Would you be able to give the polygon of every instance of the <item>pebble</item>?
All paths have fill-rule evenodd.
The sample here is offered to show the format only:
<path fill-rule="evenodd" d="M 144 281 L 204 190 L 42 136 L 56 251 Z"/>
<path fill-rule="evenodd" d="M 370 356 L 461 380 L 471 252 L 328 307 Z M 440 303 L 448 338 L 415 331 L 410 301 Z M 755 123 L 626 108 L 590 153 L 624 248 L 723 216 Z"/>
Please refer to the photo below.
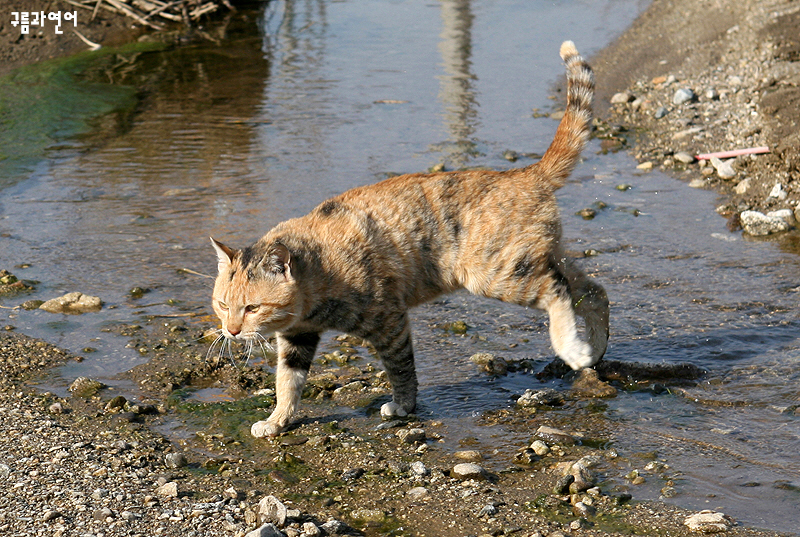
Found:
<path fill-rule="evenodd" d="M 672 100 L 673 104 L 678 105 L 694 101 L 696 98 L 696 96 L 692 89 L 686 88 L 681 88 L 676 91 L 674 95 Z"/>
<path fill-rule="evenodd" d="M 272 524 L 267 523 L 252 531 L 247 533 L 245 537 L 283 537 L 280 531 Z"/>
<path fill-rule="evenodd" d="M 259 501 L 257 512 L 259 523 L 267 525 L 274 525 L 278 527 L 284 527 L 287 517 L 287 509 L 282 502 L 272 495 L 268 495 Z"/>
<path fill-rule="evenodd" d="M 486 471 L 480 466 L 474 463 L 461 463 L 454 466 L 451 471 L 451 476 L 457 479 L 464 480 L 481 480 L 486 478 Z"/>
<path fill-rule="evenodd" d="M 424 487 L 416 487 L 409 490 L 405 495 L 410 499 L 416 501 L 427 499 L 430 497 L 430 492 Z"/>
<path fill-rule="evenodd" d="M 171 498 L 178 497 L 178 486 L 176 482 L 172 481 L 163 484 L 156 489 L 156 494 L 160 496 L 165 497 Z"/>
<path fill-rule="evenodd" d="M 544 456 L 550 453 L 550 448 L 545 443 L 540 440 L 536 440 L 531 443 L 530 448 L 539 456 Z"/>
<path fill-rule="evenodd" d="M 776 183 L 770 192 L 768 197 L 777 199 L 781 201 L 787 199 L 787 194 L 783 188 L 782 183 Z"/>
<path fill-rule="evenodd" d="M 667 108 L 662 106 L 662 107 L 657 108 L 657 109 L 654 114 L 655 119 L 661 119 L 665 117 L 669 112 Z"/>
<path fill-rule="evenodd" d="M 749 189 L 751 185 L 751 178 L 745 178 L 736 185 L 733 189 L 736 194 L 741 195 L 746 193 Z"/>
<path fill-rule="evenodd" d="M 771 217 L 757 211 L 744 211 L 739 216 L 740 221 L 743 228 L 748 234 L 755 236 L 764 236 L 779 232 L 788 231 L 789 225 L 784 219 L 773 216 Z"/>
<path fill-rule="evenodd" d="M 716 157 L 711 157 L 710 161 L 712 165 L 716 170 L 718 176 L 723 179 L 730 179 L 736 176 L 736 172 L 733 168 L 732 163 L 733 159 L 724 160 L 724 161 Z"/>
<path fill-rule="evenodd" d="M 100 298 L 95 296 L 85 295 L 79 292 L 73 292 L 54 299 L 47 300 L 39 306 L 39 309 L 52 313 L 73 313 L 71 314 L 94 312 L 99 311 L 102 307 L 102 302 Z"/>
<path fill-rule="evenodd" d="M 508 370 L 508 366 L 507 362 L 504 358 L 495 356 L 489 353 L 476 353 L 470 357 L 470 361 L 481 367 L 482 370 L 490 374 L 501 376 L 506 374 Z"/>
<path fill-rule="evenodd" d="M 654 166 L 652 162 L 651 161 L 647 161 L 647 162 L 640 163 L 636 168 L 642 170 L 651 170 Z"/>
<path fill-rule="evenodd" d="M 635 98 L 629 93 L 625 92 L 621 92 L 613 95 L 610 100 L 610 104 L 626 104 Z"/>
<path fill-rule="evenodd" d="M 350 515 L 353 519 L 359 520 L 365 522 L 375 523 L 379 523 L 383 522 L 386 518 L 386 514 L 381 510 L 377 509 L 373 509 L 361 508 L 363 509 L 358 509 L 351 512 Z"/>
<path fill-rule="evenodd" d="M 322 533 L 320 529 L 317 525 L 312 522 L 305 522 L 302 526 L 302 533 L 309 537 L 316 537 L 321 535 Z"/>
<path fill-rule="evenodd" d="M 684 523 L 690 530 L 705 533 L 716 533 L 725 532 L 733 526 L 732 520 L 722 513 L 716 512 L 709 510 L 705 510 L 686 518 Z"/>
<path fill-rule="evenodd" d="M 535 435 L 546 442 L 572 445 L 576 443 L 575 437 L 562 430 L 546 426 L 540 426 L 536 431 Z"/>
<path fill-rule="evenodd" d="M 68 389 L 72 393 L 80 397 L 87 398 L 93 396 L 102 389 L 106 387 L 106 385 L 98 381 L 85 377 L 77 377 L 72 383 Z"/>
<path fill-rule="evenodd" d="M 411 429 L 402 429 L 398 430 L 396 434 L 398 438 L 400 438 L 402 442 L 409 444 L 413 444 L 418 443 L 425 442 L 426 438 L 426 434 L 424 430 L 420 428 L 413 428 Z"/>
<path fill-rule="evenodd" d="M 688 153 L 683 151 L 674 154 L 674 159 L 684 164 L 690 164 L 695 161 L 695 157 Z"/>
<path fill-rule="evenodd" d="M 791 209 L 782 209 L 766 213 L 766 216 L 772 218 L 779 218 L 785 221 L 790 227 L 794 227 L 797 223 L 797 221 L 793 212 Z"/>
<path fill-rule="evenodd" d="M 429 471 L 425 465 L 422 461 L 416 461 L 410 464 L 409 470 L 412 474 L 420 477 L 428 475 Z"/>
<path fill-rule="evenodd" d="M 454 453 L 454 457 L 469 462 L 476 462 L 482 460 L 482 456 L 480 452 L 475 450 L 462 450 Z"/>
<path fill-rule="evenodd" d="M 536 390 L 527 389 L 523 395 L 517 399 L 516 404 L 524 407 L 537 406 L 548 406 L 552 407 L 564 405 L 564 396 L 556 390 L 551 388 L 544 388 L 546 389 Z"/>
<path fill-rule="evenodd" d="M 188 462 L 185 456 L 181 453 L 170 453 L 165 456 L 165 464 L 168 468 L 175 469 L 184 467 L 188 465 Z"/>

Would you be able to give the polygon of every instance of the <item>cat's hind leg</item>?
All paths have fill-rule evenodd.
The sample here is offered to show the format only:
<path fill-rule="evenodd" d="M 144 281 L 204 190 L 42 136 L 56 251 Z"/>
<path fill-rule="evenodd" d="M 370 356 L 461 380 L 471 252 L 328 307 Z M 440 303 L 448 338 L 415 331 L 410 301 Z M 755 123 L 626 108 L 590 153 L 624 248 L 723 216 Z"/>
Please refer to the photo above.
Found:
<path fill-rule="evenodd" d="M 576 314 L 584 319 L 584 325 L 585 337 L 591 348 L 592 365 L 600 360 L 606 352 L 609 335 L 609 302 L 606 292 L 603 287 L 592 280 L 569 259 L 564 258 L 564 273 L 568 280 L 573 308 Z"/>
<path fill-rule="evenodd" d="M 387 419 L 395 417 L 403 417 L 414 411 L 416 404 L 416 399 L 418 384 L 415 368 L 410 327 L 407 315 L 403 314 L 389 315 L 382 325 L 380 332 L 370 333 L 366 337 L 376 349 L 380 357 L 392 387 L 393 397 L 392 401 L 381 406 L 381 416 Z"/>
<path fill-rule="evenodd" d="M 304 333 L 290 336 L 276 333 L 277 339 L 278 360 L 276 375 L 276 407 L 268 419 L 254 423 L 251 427 L 251 434 L 256 437 L 275 436 L 284 431 L 289 424 L 299 404 L 308 373 L 320 338 L 319 333 Z"/>

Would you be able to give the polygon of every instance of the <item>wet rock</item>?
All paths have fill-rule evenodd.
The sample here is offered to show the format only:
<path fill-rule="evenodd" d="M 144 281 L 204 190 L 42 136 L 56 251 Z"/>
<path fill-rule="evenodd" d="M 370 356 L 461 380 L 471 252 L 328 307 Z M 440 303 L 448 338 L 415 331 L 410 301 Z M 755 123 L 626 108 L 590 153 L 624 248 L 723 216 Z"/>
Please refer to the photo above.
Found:
<path fill-rule="evenodd" d="M 590 505 L 586 504 L 582 502 L 577 502 L 573 507 L 573 514 L 578 517 L 589 518 L 595 515 L 597 512 L 596 508 Z"/>
<path fill-rule="evenodd" d="M 517 404 L 524 407 L 539 406 L 547 406 L 551 407 L 564 405 L 564 396 L 556 390 L 549 388 L 539 390 L 534 390 L 528 389 L 521 397 L 517 399 Z"/>
<path fill-rule="evenodd" d="M 102 389 L 106 387 L 106 385 L 98 381 L 84 377 L 79 377 L 73 381 L 68 390 L 76 396 L 86 398 L 91 397 L 98 393 Z"/>
<path fill-rule="evenodd" d="M 116 396 L 109 401 L 105 406 L 105 410 L 108 412 L 114 412 L 119 410 L 123 408 L 127 402 L 126 397 L 119 395 L 121 396 Z"/>
<path fill-rule="evenodd" d="M 410 465 L 409 470 L 411 473 L 413 475 L 421 477 L 428 475 L 429 471 L 425 465 L 422 461 L 415 461 Z"/>
<path fill-rule="evenodd" d="M 568 493 L 570 485 L 573 483 L 575 478 L 571 474 L 567 474 L 560 477 L 557 481 L 553 489 L 554 493 L 559 495 Z"/>
<path fill-rule="evenodd" d="M 587 368 L 581 370 L 573 383 L 571 390 L 572 394 L 578 397 L 607 398 L 616 396 L 617 391 L 614 387 L 600 379 L 596 370 Z"/>
<path fill-rule="evenodd" d="M 716 171 L 717 175 L 722 179 L 731 179 L 736 176 L 736 171 L 734 170 L 732 165 L 733 159 L 724 160 L 724 161 L 716 157 L 711 157 L 710 161 L 712 165 Z"/>
<path fill-rule="evenodd" d="M 508 370 L 508 365 L 505 359 L 493 355 L 489 353 L 476 353 L 470 357 L 470 360 L 477 365 L 484 371 L 490 374 L 501 376 L 506 374 Z"/>
<path fill-rule="evenodd" d="M 430 494 L 428 490 L 424 487 L 416 487 L 409 490 L 406 494 L 407 498 L 413 501 L 418 501 L 428 499 L 430 498 Z"/>
<path fill-rule="evenodd" d="M 49 300 L 44 303 L 38 308 L 51 313 L 63 313 L 76 314 L 100 311 L 103 303 L 99 297 L 85 295 L 79 292 L 73 292 L 54 299 Z"/>
<path fill-rule="evenodd" d="M 342 480 L 346 482 L 349 481 L 354 481 L 360 478 L 364 475 L 365 471 L 363 468 L 355 468 L 349 469 L 344 471 L 342 475 Z"/>
<path fill-rule="evenodd" d="M 696 96 L 693 90 L 688 88 L 682 88 L 677 90 L 673 96 L 672 102 L 676 105 L 680 105 L 685 103 L 689 103 L 696 100 Z"/>
<path fill-rule="evenodd" d="M 426 434 L 424 430 L 420 428 L 413 428 L 411 429 L 402 429 L 398 430 L 396 434 L 398 438 L 400 438 L 402 442 L 409 444 L 413 444 L 418 443 L 425 442 L 426 438 Z"/>
<path fill-rule="evenodd" d="M 579 211 L 575 214 L 586 220 L 591 220 L 596 217 L 597 213 L 596 209 L 590 208 L 584 208 Z"/>
<path fill-rule="evenodd" d="M 772 218 L 779 218 L 785 221 L 790 227 L 794 227 L 797 223 L 793 211 L 789 209 L 783 209 L 766 213 L 766 216 Z"/>
<path fill-rule="evenodd" d="M 355 510 L 350 513 L 351 518 L 362 522 L 381 523 L 386 520 L 386 514 L 382 510 L 362 508 Z"/>
<path fill-rule="evenodd" d="M 576 438 L 570 434 L 562 430 L 546 426 L 540 426 L 537 430 L 535 434 L 540 439 L 551 443 L 571 445 L 576 444 Z"/>
<path fill-rule="evenodd" d="M 330 535 L 342 534 L 348 531 L 348 526 L 344 523 L 338 520 L 332 519 L 322 524 L 321 529 Z"/>
<path fill-rule="evenodd" d="M 539 456 L 544 456 L 550 453 L 550 448 L 545 443 L 540 440 L 536 440 L 531 443 L 530 448 Z"/>
<path fill-rule="evenodd" d="M 245 537 L 283 537 L 282 533 L 278 529 L 275 525 L 269 523 L 263 525 L 256 529 L 247 533 Z"/>
<path fill-rule="evenodd" d="M 725 532 L 733 526 L 733 521 L 728 517 L 722 513 L 715 512 L 710 510 L 704 510 L 685 519 L 684 523 L 690 530 L 705 533 L 716 533 Z"/>
<path fill-rule="evenodd" d="M 462 450 L 454 453 L 454 457 L 469 462 L 476 462 L 482 460 L 482 456 L 480 452 L 475 450 Z"/>
<path fill-rule="evenodd" d="M 21 308 L 28 311 L 34 310 L 39 308 L 44 302 L 43 300 L 30 300 L 23 302 L 20 306 Z"/>
<path fill-rule="evenodd" d="M 258 505 L 257 514 L 259 523 L 266 525 L 274 525 L 278 527 L 282 527 L 286 524 L 287 510 L 284 504 L 274 496 L 270 495 L 263 498 Z"/>
<path fill-rule="evenodd" d="M 744 211 L 739 216 L 740 221 L 744 231 L 751 235 L 758 236 L 764 236 L 775 233 L 786 231 L 789 229 L 789 225 L 782 218 L 776 217 L 771 217 L 757 211 Z"/>
<path fill-rule="evenodd" d="M 451 477 L 461 480 L 481 480 L 487 477 L 486 471 L 480 466 L 474 463 L 461 463 L 454 466 L 451 471 Z"/>
<path fill-rule="evenodd" d="M 167 468 L 175 469 L 184 467 L 188 465 L 188 462 L 185 456 L 181 453 L 170 453 L 165 456 L 165 464 Z"/>
<path fill-rule="evenodd" d="M 592 487 L 596 482 L 596 478 L 593 473 L 588 467 L 588 464 L 582 460 L 579 460 L 569 468 L 569 475 L 573 476 L 573 481 L 569 487 L 569 491 L 574 494 L 575 493 L 582 492 Z"/>
<path fill-rule="evenodd" d="M 48 408 L 49 412 L 53 413 L 54 414 L 60 414 L 64 413 L 64 409 L 63 405 L 59 402 L 58 402 L 51 404 Z"/>

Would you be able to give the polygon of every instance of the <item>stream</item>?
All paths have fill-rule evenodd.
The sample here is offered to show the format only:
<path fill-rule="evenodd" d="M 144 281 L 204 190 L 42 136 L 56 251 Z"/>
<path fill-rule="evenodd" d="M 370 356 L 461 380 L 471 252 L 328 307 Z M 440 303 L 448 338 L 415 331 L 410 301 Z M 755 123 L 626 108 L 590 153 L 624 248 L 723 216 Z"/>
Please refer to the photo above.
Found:
<path fill-rule="evenodd" d="M 89 375 L 130 394 L 137 388 L 116 376 L 148 360 L 108 328 L 154 316 L 194 315 L 207 320 L 216 260 L 208 236 L 244 248 L 281 220 L 304 214 L 331 195 L 399 173 L 424 171 L 433 166 L 506 168 L 528 165 L 547 148 L 558 122 L 547 116 L 563 106 L 563 95 L 553 90 L 564 71 L 557 51 L 562 40 L 572 39 L 587 59 L 621 33 L 649 3 L 644 0 L 377 0 L 366 4 L 352 0 L 285 0 L 241 10 L 213 27 L 214 39 L 178 47 L 138 46 L 84 56 L 76 90 L 88 101 L 105 99 L 80 128 L 67 125 L 22 160 L 0 161 L 0 267 L 40 284 L 23 299 L 49 299 L 75 290 L 103 298 L 102 313 L 56 315 L 39 310 L 0 309 L 0 322 L 86 357 L 56 370 L 42 387 L 63 395 L 72 378 Z M 621 453 L 657 453 L 676 473 L 678 495 L 664 500 L 695 509 L 719 509 L 745 525 L 792 532 L 800 528 L 800 339 L 800 241 L 753 240 L 727 230 L 725 220 L 716 214 L 717 194 L 693 188 L 656 170 L 643 172 L 626 152 L 604 154 L 593 140 L 568 184 L 559 193 L 567 250 L 586 255 L 579 263 L 606 288 L 611 301 L 611 338 L 607 359 L 648 363 L 691 363 L 707 371 L 700 384 L 667 393 L 628 389 L 603 402 L 602 415 L 613 430 L 612 446 Z M 560 380 L 541 382 L 524 373 L 490 378 L 468 360 L 478 351 L 543 365 L 552 360 L 544 314 L 456 292 L 412 312 L 420 388 L 420 415 L 452 424 L 486 446 L 498 430 L 479 425 L 483 413 L 513 406 L 514 398 L 529 387 L 569 388 Z M 439 323 L 464 320 L 477 338 L 442 338 Z M 660 498 L 655 481 L 636 492 L 636 499 Z M 575 214 L 586 207 L 601 207 L 590 221 Z M 16 307 L 19 297 L 0 297 L 1 306 Z M 134 287 L 150 290 L 141 300 L 130 297 Z M 521 155 L 515 164 L 503 157 L 509 150 Z"/>

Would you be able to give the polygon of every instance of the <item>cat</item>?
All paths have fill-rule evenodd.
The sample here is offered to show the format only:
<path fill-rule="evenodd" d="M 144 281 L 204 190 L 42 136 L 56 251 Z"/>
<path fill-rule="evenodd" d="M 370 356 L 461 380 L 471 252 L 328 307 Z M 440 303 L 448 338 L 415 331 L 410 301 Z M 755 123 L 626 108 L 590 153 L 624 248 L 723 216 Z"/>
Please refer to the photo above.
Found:
<path fill-rule="evenodd" d="M 267 419 L 251 425 L 254 437 L 276 436 L 288 427 L 296 410 L 322 331 L 335 330 L 363 338 L 373 344 L 384 366 L 392 388 L 392 400 L 380 407 L 383 418 L 402 417 L 415 410 L 417 386 L 408 308 L 464 287 L 475 294 L 547 311 L 551 343 L 557 355 L 574 370 L 592 366 L 605 354 L 609 330 L 609 303 L 606 293 L 567 258 L 560 243 L 561 229 L 555 193 L 569 176 L 590 136 L 594 90 L 593 72 L 569 40 L 559 50 L 567 70 L 567 106 L 552 143 L 539 162 L 524 168 L 505 171 L 465 171 L 402 175 L 353 189 L 320 204 L 306 216 L 282 222 L 251 246 L 237 251 L 211 238 L 219 262 L 213 294 L 213 308 L 221 321 L 223 334 L 233 340 L 253 342 L 261 331 L 277 334 L 276 408 Z M 583 317 L 586 342 L 580 338 L 575 315 Z"/>

